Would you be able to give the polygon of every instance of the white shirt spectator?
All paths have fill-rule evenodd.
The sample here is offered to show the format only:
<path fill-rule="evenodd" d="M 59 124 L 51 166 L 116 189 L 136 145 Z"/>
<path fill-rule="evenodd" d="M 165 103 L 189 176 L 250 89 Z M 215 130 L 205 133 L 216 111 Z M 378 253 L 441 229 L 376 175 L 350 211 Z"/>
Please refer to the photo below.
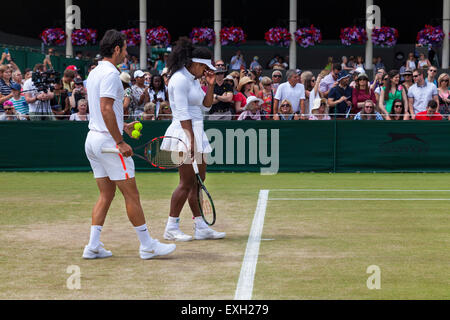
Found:
<path fill-rule="evenodd" d="M 87 82 L 88 101 L 90 116 L 89 129 L 95 131 L 110 134 L 103 119 L 100 107 L 100 98 L 110 98 L 114 99 L 113 109 L 115 114 L 119 130 L 123 135 L 123 128 L 124 124 L 123 115 L 123 105 L 124 91 L 122 83 L 120 79 L 120 73 L 114 65 L 107 61 L 100 61 L 98 65 L 89 75 Z"/>
<path fill-rule="evenodd" d="M 275 95 L 275 99 L 279 100 L 280 102 L 286 99 L 292 104 L 292 108 L 294 113 L 300 112 L 300 101 L 301 99 L 305 100 L 305 89 L 303 84 L 297 83 L 293 88 L 289 82 L 284 83 L 280 84 L 277 90 Z"/>
<path fill-rule="evenodd" d="M 408 93 L 408 98 L 413 98 L 414 100 L 413 105 L 415 115 L 416 114 L 423 111 L 426 111 L 429 101 L 433 100 L 433 97 L 438 95 L 437 87 L 432 83 L 427 83 L 425 82 L 423 86 L 418 86 L 416 83 L 409 88 Z"/>
<path fill-rule="evenodd" d="M 49 100 L 45 101 L 41 101 L 37 100 L 33 103 L 28 104 L 30 113 L 45 113 L 52 114 L 52 110 L 51 108 L 50 101 Z M 27 93 L 31 95 L 34 99 L 39 93 L 34 85 L 31 78 L 24 82 L 23 91 L 27 91 Z"/>
<path fill-rule="evenodd" d="M 231 58 L 230 65 L 230 69 L 233 70 L 239 70 L 241 67 L 242 65 L 245 69 L 245 62 L 243 58 L 240 57 L 242 56 L 234 56 Z"/>
<path fill-rule="evenodd" d="M 330 73 L 321 80 L 319 87 L 319 91 L 324 93 L 329 91 L 334 85 L 336 81 L 333 77 L 333 75 L 334 74 Z"/>
<path fill-rule="evenodd" d="M 87 120 L 81 119 L 77 113 L 74 113 L 73 115 L 72 113 L 69 119 L 69 121 L 89 121 L 90 119 L 90 118 L 89 114 L 86 114 Z"/>

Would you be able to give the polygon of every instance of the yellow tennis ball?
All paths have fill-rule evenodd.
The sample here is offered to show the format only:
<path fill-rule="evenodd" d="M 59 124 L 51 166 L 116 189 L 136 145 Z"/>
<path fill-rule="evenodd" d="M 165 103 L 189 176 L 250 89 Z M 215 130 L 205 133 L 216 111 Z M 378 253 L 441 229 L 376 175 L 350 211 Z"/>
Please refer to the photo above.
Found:
<path fill-rule="evenodd" d="M 140 131 L 136 130 L 132 131 L 132 136 L 133 138 L 138 139 L 141 135 Z"/>
<path fill-rule="evenodd" d="M 134 129 L 140 131 L 144 128 L 143 127 L 142 123 L 138 122 L 140 123 L 137 123 L 134 125 Z"/>

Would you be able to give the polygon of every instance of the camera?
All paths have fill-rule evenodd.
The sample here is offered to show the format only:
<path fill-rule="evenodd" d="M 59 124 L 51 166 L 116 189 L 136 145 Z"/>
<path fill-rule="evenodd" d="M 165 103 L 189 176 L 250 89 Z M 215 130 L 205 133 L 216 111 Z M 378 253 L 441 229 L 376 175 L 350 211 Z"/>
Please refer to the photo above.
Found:
<path fill-rule="evenodd" d="M 53 92 L 54 90 L 54 86 L 55 84 L 60 82 L 61 80 L 60 73 L 52 69 L 49 70 L 44 72 L 41 72 L 37 71 L 32 73 L 32 81 L 38 92 L 43 92 L 47 93 L 49 91 Z"/>

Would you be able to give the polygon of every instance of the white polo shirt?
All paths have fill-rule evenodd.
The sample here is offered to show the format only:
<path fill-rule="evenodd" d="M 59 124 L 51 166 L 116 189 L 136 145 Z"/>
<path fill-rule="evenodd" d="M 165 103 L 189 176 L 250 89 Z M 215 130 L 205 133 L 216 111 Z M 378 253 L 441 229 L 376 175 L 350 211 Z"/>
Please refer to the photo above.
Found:
<path fill-rule="evenodd" d="M 109 133 L 105 123 L 101 112 L 100 103 L 100 98 L 110 98 L 114 99 L 113 109 L 115 114 L 119 130 L 123 134 L 124 119 L 123 110 L 124 89 L 120 77 L 120 73 L 116 67 L 111 63 L 107 61 L 100 61 L 97 66 L 89 75 L 87 81 L 87 88 L 90 118 L 89 125 L 89 130 L 100 132 Z"/>
<path fill-rule="evenodd" d="M 414 113 L 416 114 L 423 111 L 426 111 L 427 107 L 429 101 L 433 100 L 434 96 L 438 95 L 437 87 L 432 83 L 426 83 L 422 86 L 418 86 L 416 83 L 409 88 L 407 96 L 414 99 L 413 105 Z"/>
<path fill-rule="evenodd" d="M 293 88 L 289 82 L 284 83 L 280 84 L 277 90 L 274 98 L 280 101 L 279 103 L 286 99 L 292 104 L 293 112 L 296 113 L 300 111 L 300 101 L 301 99 L 305 100 L 305 89 L 303 84 L 297 83 Z"/>

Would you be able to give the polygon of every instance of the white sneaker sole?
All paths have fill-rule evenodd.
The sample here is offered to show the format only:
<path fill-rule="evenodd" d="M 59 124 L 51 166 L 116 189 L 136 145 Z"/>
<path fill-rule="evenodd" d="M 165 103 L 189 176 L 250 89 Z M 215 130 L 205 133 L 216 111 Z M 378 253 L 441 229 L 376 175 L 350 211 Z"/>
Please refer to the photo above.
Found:
<path fill-rule="evenodd" d="M 102 254 L 97 253 L 90 251 L 86 252 L 86 249 L 83 254 L 82 258 L 88 260 L 100 259 L 104 259 L 108 258 L 112 256 L 112 253 Z"/>
<path fill-rule="evenodd" d="M 226 237 L 226 234 L 220 234 L 222 235 L 212 236 L 201 236 L 195 235 L 194 238 L 196 240 L 217 240 L 222 239 Z"/>
<path fill-rule="evenodd" d="M 175 251 L 176 247 L 177 246 L 170 246 L 167 250 L 160 252 L 156 253 L 155 251 L 140 251 L 140 255 L 141 259 L 146 260 L 148 260 L 159 256 L 163 256 L 168 255 L 174 251 Z"/>
<path fill-rule="evenodd" d="M 164 239 L 168 241 L 184 242 L 188 242 L 193 240 L 193 237 L 189 236 L 183 237 L 177 237 L 171 236 L 164 234 Z"/>

